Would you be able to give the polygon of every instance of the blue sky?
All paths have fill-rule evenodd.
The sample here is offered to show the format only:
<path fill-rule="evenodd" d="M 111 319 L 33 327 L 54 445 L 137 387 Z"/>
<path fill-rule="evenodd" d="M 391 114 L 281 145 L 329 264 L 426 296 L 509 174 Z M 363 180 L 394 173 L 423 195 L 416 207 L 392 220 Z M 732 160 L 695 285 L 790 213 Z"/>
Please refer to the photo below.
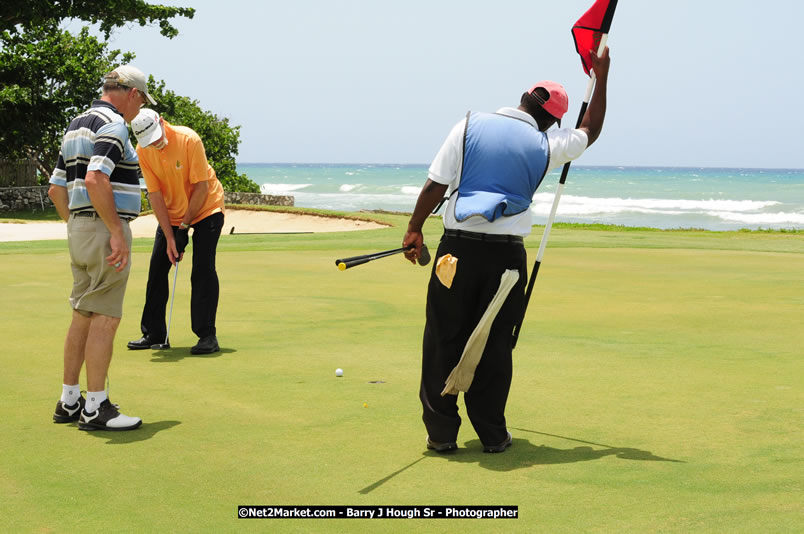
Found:
<path fill-rule="evenodd" d="M 114 33 L 112 47 L 137 53 L 136 65 L 178 93 L 200 100 L 201 106 L 242 126 L 239 162 L 430 163 L 451 127 L 470 110 L 486 111 L 517 104 L 521 93 L 539 79 L 553 79 L 566 86 L 570 99 L 569 124 L 574 123 L 587 83 L 570 35 L 571 26 L 591 4 L 592 0 L 531 1 L 417 0 L 390 2 L 379 0 L 295 0 L 291 2 L 216 1 L 168 1 L 164 4 L 196 7 L 195 19 L 175 21 L 181 35 L 171 40 L 161 37 L 156 28 L 132 25 Z M 796 38 L 804 12 L 804 3 L 784 0 L 719 0 L 619 1 L 609 41 L 612 56 L 608 113 L 602 137 L 577 163 L 589 165 L 640 165 L 804 168 L 801 104 L 802 78 Z"/>

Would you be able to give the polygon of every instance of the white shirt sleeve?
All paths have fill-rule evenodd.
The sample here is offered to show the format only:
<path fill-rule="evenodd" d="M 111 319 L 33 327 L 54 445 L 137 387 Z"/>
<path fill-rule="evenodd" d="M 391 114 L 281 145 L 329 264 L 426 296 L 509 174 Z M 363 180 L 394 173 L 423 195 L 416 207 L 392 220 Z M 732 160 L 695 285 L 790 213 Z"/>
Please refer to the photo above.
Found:
<path fill-rule="evenodd" d="M 588 137 L 584 130 L 569 128 L 551 130 L 547 132 L 548 141 L 550 148 L 550 159 L 547 168 L 547 173 L 564 164 L 577 158 L 584 152 L 588 145 Z"/>
<path fill-rule="evenodd" d="M 466 120 L 465 118 L 453 127 L 443 144 L 428 170 L 428 178 L 434 182 L 445 185 L 449 185 L 459 179 L 462 160 L 463 143 Z"/>

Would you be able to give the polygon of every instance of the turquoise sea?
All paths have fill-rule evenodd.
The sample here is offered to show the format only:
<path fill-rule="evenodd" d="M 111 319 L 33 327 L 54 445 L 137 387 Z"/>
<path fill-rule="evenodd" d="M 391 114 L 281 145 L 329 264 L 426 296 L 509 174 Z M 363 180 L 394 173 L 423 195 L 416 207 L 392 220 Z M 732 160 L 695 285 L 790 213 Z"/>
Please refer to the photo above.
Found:
<path fill-rule="evenodd" d="M 696 228 L 713 230 L 764 229 L 804 229 L 804 169 L 677 168 L 673 167 L 596 167 L 572 165 L 559 205 L 556 220 L 562 222 L 598 223 L 659 228 Z M 289 164 L 239 163 L 237 169 L 259 184 L 264 193 L 293 195 L 296 206 L 344 211 L 379 210 L 411 212 L 426 177 L 428 165 L 365 164 Z M 560 168 L 547 176 L 534 197 L 532 208 L 535 224 L 545 224 L 550 211 L 560 174 Z"/>

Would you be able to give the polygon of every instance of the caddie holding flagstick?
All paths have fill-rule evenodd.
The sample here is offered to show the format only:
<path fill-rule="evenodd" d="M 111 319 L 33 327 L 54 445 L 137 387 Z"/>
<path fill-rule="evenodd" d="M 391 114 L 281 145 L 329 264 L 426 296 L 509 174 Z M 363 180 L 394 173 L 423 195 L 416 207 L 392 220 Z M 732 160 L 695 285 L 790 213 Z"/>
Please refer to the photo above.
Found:
<path fill-rule="evenodd" d="M 220 351 L 217 337 L 216 318 L 219 296 L 219 281 L 216 269 L 216 249 L 224 221 L 224 192 L 215 172 L 208 163 L 203 143 L 197 133 L 190 128 L 171 125 L 151 109 L 143 109 L 132 122 L 132 129 L 138 141 L 137 152 L 149 195 L 149 199 L 159 224 L 156 232 L 149 270 L 145 302 L 141 322 L 142 338 L 128 342 L 128 349 L 170 348 L 165 317 L 168 298 L 168 276 L 171 266 L 178 267 L 189 239 L 189 229 L 193 229 L 191 316 L 193 331 L 200 339 L 191 349 L 192 354 L 208 354 Z"/>
<path fill-rule="evenodd" d="M 471 112 L 452 129 L 430 167 L 402 244 L 415 246 L 404 255 L 413 262 L 421 251 L 423 222 L 446 194 L 448 200 L 444 216 L 444 228 L 428 288 L 420 393 L 427 436 L 426 447 L 440 453 L 454 451 L 461 419 L 457 408 L 457 392 L 463 390 L 467 413 L 486 453 L 502 452 L 513 443 L 506 424 L 505 409 L 512 378 L 512 331 L 524 314 L 524 289 L 527 278 L 526 253 L 522 240 L 532 231 L 531 200 L 547 172 L 577 158 L 599 137 L 605 117 L 609 55 L 607 47 L 599 56 L 591 50 L 591 63 L 598 80 L 591 100 L 579 128 L 552 128 L 568 110 L 568 97 L 563 87 L 554 81 L 540 81 L 522 94 L 519 107 L 503 107 L 495 113 Z"/>

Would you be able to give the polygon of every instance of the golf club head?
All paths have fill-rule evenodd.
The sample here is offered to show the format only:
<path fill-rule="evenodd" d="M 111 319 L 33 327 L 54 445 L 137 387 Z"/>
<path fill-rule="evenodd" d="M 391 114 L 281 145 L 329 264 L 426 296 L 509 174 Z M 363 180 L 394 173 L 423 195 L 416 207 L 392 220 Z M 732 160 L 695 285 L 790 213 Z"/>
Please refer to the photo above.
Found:
<path fill-rule="evenodd" d="M 170 349 L 170 344 L 168 343 L 164 343 L 160 344 L 155 344 L 150 347 L 153 350 L 163 350 Z"/>
<path fill-rule="evenodd" d="M 421 251 L 421 255 L 417 259 L 418 264 L 421 266 L 425 266 L 431 261 L 431 257 L 429 251 L 429 250 L 425 244 L 422 244 Z"/>

